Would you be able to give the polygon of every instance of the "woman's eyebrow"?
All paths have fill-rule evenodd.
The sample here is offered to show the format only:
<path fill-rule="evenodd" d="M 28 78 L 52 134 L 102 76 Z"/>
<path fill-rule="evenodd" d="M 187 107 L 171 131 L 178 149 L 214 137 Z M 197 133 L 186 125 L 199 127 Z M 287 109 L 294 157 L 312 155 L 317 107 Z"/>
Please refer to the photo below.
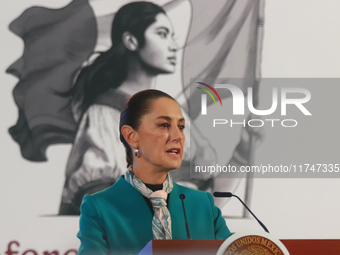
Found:
<path fill-rule="evenodd" d="M 155 119 L 164 119 L 168 121 L 171 121 L 173 119 L 171 117 L 167 116 L 159 116 Z M 182 121 L 180 122 L 184 121 L 185 123 L 185 119 L 183 118 L 181 118 L 177 121 Z"/>
<path fill-rule="evenodd" d="M 169 33 L 169 29 L 166 27 L 161 26 L 163 27 L 158 27 L 157 30 L 159 30 L 163 29 L 167 32 L 165 33 Z"/>
<path fill-rule="evenodd" d="M 157 120 L 158 119 L 164 119 L 168 121 L 171 121 L 171 117 L 167 116 L 159 116 L 155 119 Z"/>

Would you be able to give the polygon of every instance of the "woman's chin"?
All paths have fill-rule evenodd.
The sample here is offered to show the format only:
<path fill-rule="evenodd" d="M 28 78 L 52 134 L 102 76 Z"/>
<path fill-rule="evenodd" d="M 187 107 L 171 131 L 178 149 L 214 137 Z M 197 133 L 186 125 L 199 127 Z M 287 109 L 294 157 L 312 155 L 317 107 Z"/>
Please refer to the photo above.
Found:
<path fill-rule="evenodd" d="M 181 162 L 179 163 L 173 164 L 171 168 L 173 170 L 177 169 L 181 166 Z"/>
<path fill-rule="evenodd" d="M 158 70 L 160 71 L 159 74 L 171 74 L 175 73 L 176 69 L 177 68 L 173 65 L 169 65 L 161 69 Z"/>
<path fill-rule="evenodd" d="M 175 163 L 170 163 L 166 165 L 163 165 L 163 167 L 169 171 L 178 169 L 181 165 L 181 161 L 180 163 L 175 162 L 177 163 L 173 162 Z"/>

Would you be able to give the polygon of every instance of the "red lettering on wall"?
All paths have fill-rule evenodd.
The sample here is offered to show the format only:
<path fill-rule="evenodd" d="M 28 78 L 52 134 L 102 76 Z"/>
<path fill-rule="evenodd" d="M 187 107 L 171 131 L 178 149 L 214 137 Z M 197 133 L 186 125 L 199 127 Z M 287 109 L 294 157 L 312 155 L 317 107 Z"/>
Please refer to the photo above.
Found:
<path fill-rule="evenodd" d="M 55 250 L 51 252 L 46 251 L 42 254 L 46 255 L 59 255 L 59 252 Z"/>
<path fill-rule="evenodd" d="M 28 255 L 26 254 L 31 253 L 35 255 L 39 255 L 38 254 L 35 250 L 27 250 L 21 255 Z"/>
<path fill-rule="evenodd" d="M 72 255 L 71 252 L 75 254 L 73 255 L 78 255 L 78 254 L 77 250 L 71 249 L 67 251 L 66 251 L 64 255 Z"/>
<path fill-rule="evenodd" d="M 12 244 L 16 244 L 19 248 L 20 245 L 19 242 L 15 241 L 11 241 L 8 245 L 7 251 L 4 253 L 7 255 L 17 254 L 19 252 L 17 251 L 12 251 L 11 248 Z"/>

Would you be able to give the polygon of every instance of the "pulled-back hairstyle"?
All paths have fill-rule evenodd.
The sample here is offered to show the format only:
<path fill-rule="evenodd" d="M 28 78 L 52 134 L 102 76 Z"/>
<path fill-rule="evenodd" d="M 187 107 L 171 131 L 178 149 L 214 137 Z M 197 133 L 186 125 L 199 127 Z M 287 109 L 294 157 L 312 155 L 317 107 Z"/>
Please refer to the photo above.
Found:
<path fill-rule="evenodd" d="M 144 90 L 137 93 L 130 97 L 124 106 L 120 116 L 120 122 L 119 126 L 120 134 L 120 139 L 126 149 L 126 153 L 127 167 L 131 166 L 133 162 L 133 154 L 130 145 L 126 141 L 121 131 L 122 127 L 125 125 L 131 126 L 134 130 L 138 131 L 141 124 L 141 120 L 143 116 L 151 112 L 152 110 L 150 105 L 153 100 L 158 99 L 163 97 L 171 99 L 177 101 L 169 95 L 159 90 L 151 89 L 147 89 L 149 90 Z"/>
<path fill-rule="evenodd" d="M 165 11 L 159 6 L 149 2 L 132 2 L 119 9 L 114 18 L 112 25 L 111 37 L 112 45 L 109 50 L 100 54 L 92 64 L 82 69 L 71 92 L 70 92 L 73 96 L 73 101 L 72 105 L 77 107 L 76 112 L 81 115 L 85 112 L 88 107 L 93 104 L 97 97 L 111 88 L 118 88 L 127 77 L 128 63 L 127 57 L 130 52 L 124 45 L 122 39 L 123 33 L 128 31 L 136 37 L 139 47 L 142 48 L 145 43 L 145 39 L 144 34 L 147 27 L 157 20 L 155 18 L 158 13 L 165 13 Z"/>

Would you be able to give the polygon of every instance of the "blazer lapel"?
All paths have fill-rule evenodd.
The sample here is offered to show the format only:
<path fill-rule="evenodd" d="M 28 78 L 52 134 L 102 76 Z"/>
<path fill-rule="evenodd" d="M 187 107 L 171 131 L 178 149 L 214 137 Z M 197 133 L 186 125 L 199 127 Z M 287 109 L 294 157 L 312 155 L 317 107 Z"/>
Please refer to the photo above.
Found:
<path fill-rule="evenodd" d="M 152 220 L 153 216 L 148 206 L 141 193 L 128 183 L 127 183 L 122 176 L 118 181 L 119 187 L 119 191 L 121 194 L 121 200 L 119 204 L 123 205 L 124 211 L 124 217 L 128 218 L 131 226 L 138 226 L 135 231 L 142 233 L 152 233 L 151 228 L 152 230 Z"/>

